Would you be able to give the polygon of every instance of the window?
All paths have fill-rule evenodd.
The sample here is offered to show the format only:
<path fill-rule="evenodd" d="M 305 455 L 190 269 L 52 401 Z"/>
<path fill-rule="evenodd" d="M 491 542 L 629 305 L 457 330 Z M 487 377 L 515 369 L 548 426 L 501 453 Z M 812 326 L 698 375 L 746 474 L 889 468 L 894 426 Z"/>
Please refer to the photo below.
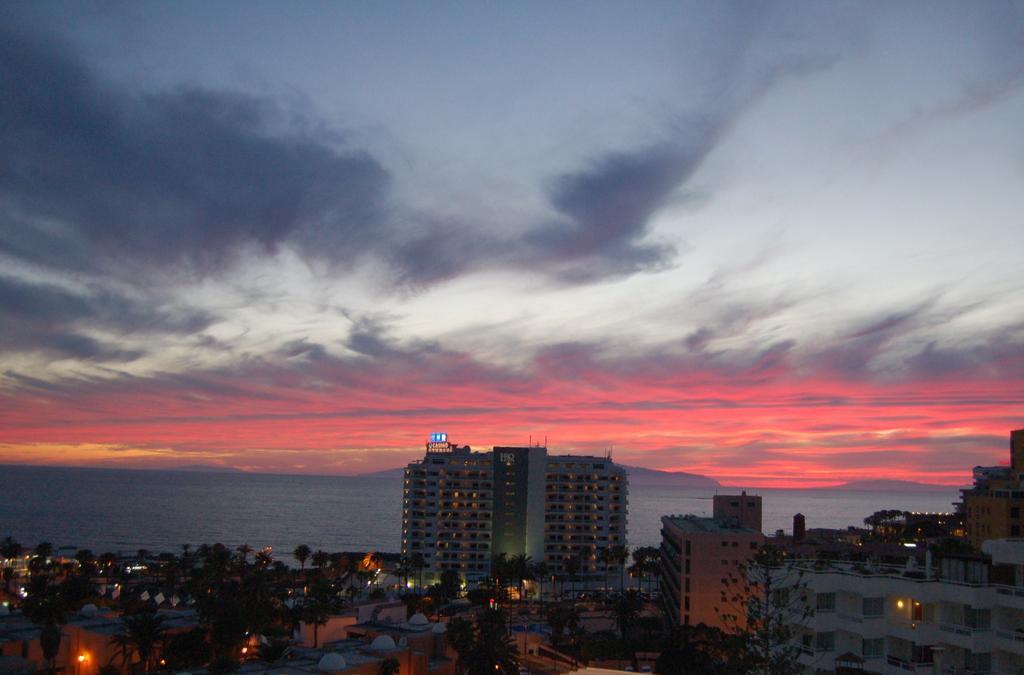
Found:
<path fill-rule="evenodd" d="M 691 553 L 691 541 L 686 539 L 685 544 L 685 555 L 690 557 Z"/>
<path fill-rule="evenodd" d="M 967 606 L 964 613 L 966 626 L 973 629 L 982 630 L 988 630 L 991 626 L 991 609 L 975 609 Z"/>
<path fill-rule="evenodd" d="M 815 633 L 815 649 L 818 651 L 833 651 L 835 648 L 835 633 L 831 631 L 827 632 Z"/>
<path fill-rule="evenodd" d="M 1010 514 L 1011 518 L 1017 519 L 1020 518 L 1020 508 L 1018 507 L 1012 507 L 1010 510 Z"/>
<path fill-rule="evenodd" d="M 862 602 L 862 613 L 864 617 L 880 617 L 884 615 L 884 598 L 880 597 L 865 597 Z"/>
<path fill-rule="evenodd" d="M 876 638 L 872 639 L 864 639 L 862 643 L 862 655 L 866 658 L 876 658 L 884 656 L 884 638 Z"/>
<path fill-rule="evenodd" d="M 819 593 L 816 597 L 816 608 L 817 612 L 822 613 L 835 612 L 835 592 L 830 592 L 828 593 Z"/>

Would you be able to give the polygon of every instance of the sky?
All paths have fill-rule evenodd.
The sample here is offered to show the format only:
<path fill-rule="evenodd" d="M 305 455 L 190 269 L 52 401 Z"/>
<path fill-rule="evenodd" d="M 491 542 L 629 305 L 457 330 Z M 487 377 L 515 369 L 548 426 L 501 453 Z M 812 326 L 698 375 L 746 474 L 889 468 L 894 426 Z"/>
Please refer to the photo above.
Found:
<path fill-rule="evenodd" d="M 434 430 L 476 448 L 544 442 L 555 453 L 611 453 L 622 464 L 701 473 L 736 486 L 811 486 L 878 477 L 964 485 L 973 466 L 1006 463 L 1009 432 L 1024 421 L 1024 2 L 381 3 L 159 2 L 2 3 L 0 14 L 0 463 L 156 468 L 201 464 L 264 472 L 350 474 L 392 468 L 418 458 Z"/>

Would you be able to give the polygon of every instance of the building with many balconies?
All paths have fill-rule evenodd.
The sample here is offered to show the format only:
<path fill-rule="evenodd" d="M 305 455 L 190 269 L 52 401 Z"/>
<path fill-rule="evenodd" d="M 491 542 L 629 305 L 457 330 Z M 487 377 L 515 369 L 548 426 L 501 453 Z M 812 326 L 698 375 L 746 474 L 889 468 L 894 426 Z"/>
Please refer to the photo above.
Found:
<path fill-rule="evenodd" d="M 496 446 L 489 452 L 473 452 L 471 448 L 450 443 L 446 434 L 434 433 L 427 443 L 424 459 L 408 464 L 404 477 L 402 535 L 402 555 L 408 558 L 421 557 L 427 579 L 452 569 L 469 582 L 488 576 L 492 557 L 526 555 L 536 562 L 545 562 L 552 574 L 566 574 L 573 566 L 580 577 L 595 577 L 601 569 L 597 553 L 603 548 L 626 545 L 627 481 L 626 471 L 604 456 L 548 456 L 545 446 L 516 447 Z"/>
<path fill-rule="evenodd" d="M 853 655 L 862 662 L 864 671 L 882 673 L 922 673 L 991 674 L 1024 672 L 1024 540 L 1000 540 L 985 542 L 986 554 L 915 557 L 909 554 L 903 565 L 885 565 L 862 561 L 788 560 L 776 572 L 789 578 L 797 578 L 812 614 L 793 627 L 802 653 L 801 662 L 808 673 L 837 672 L 838 664 Z"/>

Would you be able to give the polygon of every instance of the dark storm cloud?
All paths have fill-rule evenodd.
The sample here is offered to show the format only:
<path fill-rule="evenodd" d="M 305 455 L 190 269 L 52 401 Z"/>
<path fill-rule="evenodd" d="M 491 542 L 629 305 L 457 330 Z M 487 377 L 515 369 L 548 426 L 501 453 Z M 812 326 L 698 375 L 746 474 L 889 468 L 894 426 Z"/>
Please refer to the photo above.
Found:
<path fill-rule="evenodd" d="M 114 334 L 190 334 L 204 329 L 213 320 L 201 312 L 156 306 L 150 301 L 145 302 L 107 291 L 73 293 L 55 285 L 31 283 L 0 275 L 0 323 L 4 328 L 0 335 L 0 348 L 13 351 L 40 351 L 64 357 L 98 361 L 131 361 L 141 356 L 142 352 L 115 346 L 85 335 L 80 331 L 90 328 L 98 328 Z"/>
<path fill-rule="evenodd" d="M 547 194 L 555 217 L 534 226 L 511 223 L 478 224 L 470 216 L 451 220 L 405 211 L 391 196 L 389 171 L 368 153 L 347 146 L 342 137 L 267 98 L 191 87 L 155 92 L 134 91 L 103 81 L 64 43 L 13 26 L 0 27 L 0 200 L 0 254 L 61 270 L 75 270 L 153 284 L 163 283 L 159 273 L 184 272 L 203 275 L 223 270 L 241 250 L 269 252 L 286 243 L 308 256 L 342 264 L 364 259 L 386 262 L 385 275 L 398 286 L 421 287 L 487 266 L 516 266 L 577 283 L 662 268 L 675 258 L 672 244 L 649 240 L 648 222 L 692 176 L 732 122 L 760 92 L 797 67 L 784 55 L 782 63 L 745 72 L 739 65 L 754 28 L 744 25 L 721 60 L 721 79 L 730 95 L 715 94 L 711 103 L 665 132 L 661 143 L 595 155 L 591 161 L 550 181 Z"/>
<path fill-rule="evenodd" d="M 186 88 L 160 93 L 131 94 L 101 82 L 58 43 L 7 28 L 0 31 L 0 168 L 0 251 L 44 265 L 137 277 L 156 266 L 170 268 L 180 265 L 203 274 L 220 267 L 244 244 L 270 250 L 285 240 L 344 261 L 355 257 L 374 241 L 389 177 L 380 164 L 363 152 L 335 149 L 331 136 L 292 129 L 279 130 L 281 113 L 268 101 L 242 95 Z"/>

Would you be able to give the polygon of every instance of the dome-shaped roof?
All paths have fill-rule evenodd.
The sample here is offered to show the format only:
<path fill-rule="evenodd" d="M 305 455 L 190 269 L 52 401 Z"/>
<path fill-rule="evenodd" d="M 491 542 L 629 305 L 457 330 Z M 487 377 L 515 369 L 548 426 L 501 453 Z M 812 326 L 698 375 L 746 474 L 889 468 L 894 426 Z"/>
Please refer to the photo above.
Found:
<path fill-rule="evenodd" d="M 321 657 L 317 665 L 317 670 L 323 672 L 333 672 L 345 670 L 347 667 L 347 662 L 341 654 L 336 652 L 330 652 Z"/>
<path fill-rule="evenodd" d="M 79 613 L 83 616 L 89 617 L 96 616 L 98 612 L 97 605 L 89 603 L 82 606 Z"/>
<path fill-rule="evenodd" d="M 431 632 L 438 635 L 446 633 L 447 628 L 445 624 L 440 622 L 433 625 Z"/>
<path fill-rule="evenodd" d="M 370 646 L 370 649 L 376 651 L 387 651 L 396 649 L 396 645 L 392 637 L 386 634 L 382 634 L 375 637 Z"/>
<path fill-rule="evenodd" d="M 429 620 L 424 614 L 420 613 L 415 613 L 407 622 L 412 626 L 425 626 L 430 624 Z"/>

